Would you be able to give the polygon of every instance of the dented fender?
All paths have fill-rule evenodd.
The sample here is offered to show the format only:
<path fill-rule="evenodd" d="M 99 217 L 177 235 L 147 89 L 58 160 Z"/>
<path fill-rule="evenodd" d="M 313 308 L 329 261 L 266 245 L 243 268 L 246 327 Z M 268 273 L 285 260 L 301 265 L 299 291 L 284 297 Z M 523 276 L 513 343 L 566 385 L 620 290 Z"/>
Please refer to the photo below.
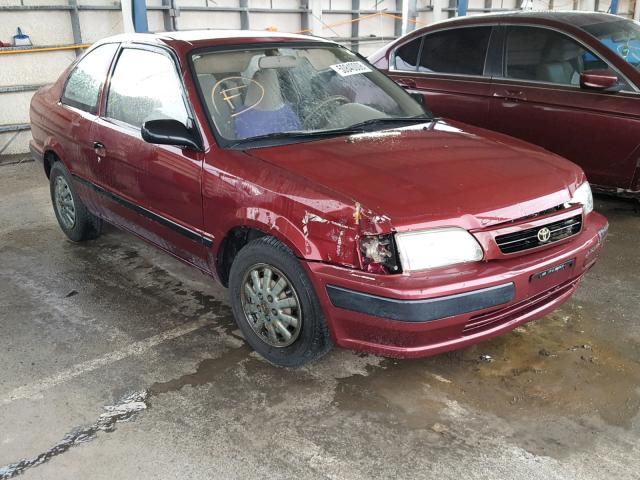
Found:
<path fill-rule="evenodd" d="M 392 231 L 388 217 L 376 213 L 353 200 L 284 170 L 238 151 L 227 151 L 236 161 L 228 162 L 223 170 L 221 165 L 213 165 L 205 161 L 203 172 L 203 194 L 205 230 L 213 232 L 216 239 L 214 249 L 218 249 L 229 232 L 238 227 L 250 227 L 275 237 L 291 248 L 298 257 L 306 260 L 326 262 L 353 268 L 360 268 L 360 257 L 358 249 L 359 238 L 363 235 L 386 233 Z M 214 259 L 219 253 L 215 250 Z"/>

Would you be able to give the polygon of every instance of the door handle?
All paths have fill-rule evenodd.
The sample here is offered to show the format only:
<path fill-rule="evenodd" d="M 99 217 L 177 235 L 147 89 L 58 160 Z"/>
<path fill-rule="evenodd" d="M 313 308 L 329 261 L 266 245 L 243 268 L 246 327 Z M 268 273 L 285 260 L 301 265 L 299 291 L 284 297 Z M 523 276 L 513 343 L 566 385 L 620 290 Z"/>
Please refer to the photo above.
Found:
<path fill-rule="evenodd" d="M 416 88 L 416 83 L 414 80 L 410 79 L 403 79 L 397 81 L 397 84 L 403 88 L 407 89 L 411 89 Z"/>
<path fill-rule="evenodd" d="M 102 158 L 106 155 L 106 152 L 104 144 L 100 143 L 102 142 L 93 142 L 93 147 L 95 152 L 97 156 L 98 162 L 100 162 Z"/>
<path fill-rule="evenodd" d="M 526 101 L 526 96 L 524 91 L 516 89 L 507 89 L 502 93 L 497 92 L 493 94 L 494 97 L 501 98 L 508 101 L 517 102 L 522 101 Z"/>

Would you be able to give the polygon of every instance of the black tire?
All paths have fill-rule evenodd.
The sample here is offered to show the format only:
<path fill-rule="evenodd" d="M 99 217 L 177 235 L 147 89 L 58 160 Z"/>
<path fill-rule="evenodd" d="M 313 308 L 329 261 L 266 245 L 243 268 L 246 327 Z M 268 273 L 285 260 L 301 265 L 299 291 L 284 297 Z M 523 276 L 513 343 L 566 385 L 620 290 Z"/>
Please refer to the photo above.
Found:
<path fill-rule="evenodd" d="M 102 228 L 102 221 L 98 218 L 89 212 L 77 194 L 74 188 L 70 173 L 66 167 L 62 162 L 58 161 L 53 164 L 50 173 L 50 191 L 53 209 L 61 229 L 69 239 L 75 242 L 79 242 L 94 239 L 100 235 Z M 68 189 L 68 197 L 72 203 L 74 212 L 72 224 L 68 219 L 64 217 L 66 214 L 60 210 L 60 204 L 56 200 L 56 184 L 63 181 Z"/>
<path fill-rule="evenodd" d="M 313 286 L 299 262 L 290 249 L 273 237 L 264 236 L 250 242 L 239 251 L 231 267 L 229 281 L 230 300 L 236 322 L 250 346 L 272 364 L 284 367 L 298 367 L 318 359 L 332 348 L 332 343 L 320 304 Z M 266 266 L 285 275 L 290 287 L 286 290 L 299 301 L 299 307 L 295 309 L 300 320 L 300 328 L 296 327 L 297 335 L 292 344 L 285 346 L 273 346 L 259 335 L 250 324 L 243 302 L 248 298 L 242 293 L 247 277 L 257 266 Z"/>

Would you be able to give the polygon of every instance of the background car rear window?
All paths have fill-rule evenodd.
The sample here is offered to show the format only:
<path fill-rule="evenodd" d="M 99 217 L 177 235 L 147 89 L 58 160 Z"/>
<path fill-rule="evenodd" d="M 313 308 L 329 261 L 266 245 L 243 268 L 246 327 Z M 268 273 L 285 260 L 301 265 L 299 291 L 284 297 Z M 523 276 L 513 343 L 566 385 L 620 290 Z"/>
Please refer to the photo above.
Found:
<path fill-rule="evenodd" d="M 460 74 L 471 75 L 483 75 L 485 60 L 492 27 L 485 27 L 473 27 L 453 29 L 426 35 L 424 38 L 418 71 L 426 72 Z"/>
<path fill-rule="evenodd" d="M 416 70 L 419 51 L 422 38 L 419 37 L 403 45 L 396 50 L 395 57 L 395 61 L 394 65 L 397 70 L 414 71 Z"/>
<path fill-rule="evenodd" d="M 170 58 L 163 54 L 140 49 L 125 48 L 119 56 L 110 84 L 107 101 L 106 116 L 140 128 L 143 123 L 149 120 L 164 119 L 175 119 L 187 125 L 188 113 L 185 105 L 182 86 L 173 62 Z"/>
<path fill-rule="evenodd" d="M 596 69 L 604 69 L 608 67 L 606 63 L 572 39 L 563 34 L 545 28 L 529 27 L 510 27 L 507 34 L 505 66 L 505 77 L 510 78 L 537 81 L 566 85 L 579 85 L 581 73 L 587 70 Z"/>
<path fill-rule="evenodd" d="M 95 114 L 97 110 L 99 95 L 114 55 L 119 45 L 114 43 L 100 46 L 89 52 L 81 60 L 69 76 L 61 99 L 61 103 Z"/>

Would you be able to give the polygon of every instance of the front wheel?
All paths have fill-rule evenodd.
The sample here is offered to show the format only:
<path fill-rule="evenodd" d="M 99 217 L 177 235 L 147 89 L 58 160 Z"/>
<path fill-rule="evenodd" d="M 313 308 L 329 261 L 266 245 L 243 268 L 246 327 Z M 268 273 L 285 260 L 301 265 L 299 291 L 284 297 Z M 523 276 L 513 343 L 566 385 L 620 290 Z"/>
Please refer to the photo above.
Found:
<path fill-rule="evenodd" d="M 255 240 L 240 250 L 231 267 L 229 282 L 232 309 L 237 323 L 247 341 L 256 351 L 273 364 L 286 367 L 296 367 L 318 359 L 330 349 L 332 344 L 321 308 L 314 289 L 298 260 L 288 248 L 273 237 L 264 236 Z"/>

